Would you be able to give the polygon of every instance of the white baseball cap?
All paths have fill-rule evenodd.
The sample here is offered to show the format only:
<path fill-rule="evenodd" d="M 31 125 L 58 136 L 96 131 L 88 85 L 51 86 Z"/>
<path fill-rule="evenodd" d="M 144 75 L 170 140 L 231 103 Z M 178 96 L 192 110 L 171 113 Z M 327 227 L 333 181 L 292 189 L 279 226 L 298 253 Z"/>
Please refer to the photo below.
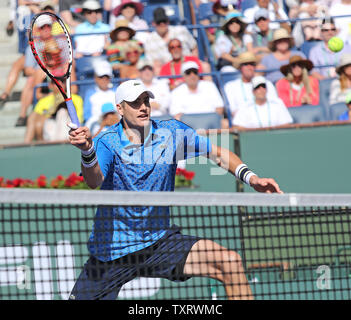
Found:
<path fill-rule="evenodd" d="M 258 86 L 262 84 L 266 84 L 266 79 L 262 76 L 257 76 L 253 78 L 252 79 L 251 83 L 252 82 L 253 89 L 257 88 Z"/>
<path fill-rule="evenodd" d="M 52 25 L 53 22 L 50 16 L 46 14 L 43 14 L 39 16 L 36 20 L 35 24 L 40 28 L 44 26 L 45 25 Z"/>
<path fill-rule="evenodd" d="M 100 10 L 101 8 L 101 6 L 99 2 L 94 0 L 88 0 L 84 2 L 82 6 L 82 9 L 87 10 Z"/>
<path fill-rule="evenodd" d="M 116 90 L 115 96 L 116 100 L 116 104 L 120 104 L 123 101 L 132 102 L 136 100 L 142 93 L 147 92 L 150 98 L 154 98 L 154 94 L 145 87 L 143 83 L 139 80 L 128 80 L 119 85 Z"/>
<path fill-rule="evenodd" d="M 113 75 L 112 68 L 109 62 L 105 60 L 98 60 L 93 62 L 93 66 L 94 72 L 96 76 L 101 77 L 106 75 L 110 77 L 114 76 Z"/>
<path fill-rule="evenodd" d="M 199 67 L 197 63 L 193 61 L 188 61 L 184 63 L 183 63 L 181 67 L 181 72 L 183 75 L 186 71 L 190 69 L 194 69 L 199 70 Z"/>

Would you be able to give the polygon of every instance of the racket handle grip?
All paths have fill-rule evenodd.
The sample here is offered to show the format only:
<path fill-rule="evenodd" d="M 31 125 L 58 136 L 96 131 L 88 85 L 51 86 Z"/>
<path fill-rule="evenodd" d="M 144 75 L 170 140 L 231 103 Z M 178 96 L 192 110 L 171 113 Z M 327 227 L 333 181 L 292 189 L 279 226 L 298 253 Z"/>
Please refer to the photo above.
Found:
<path fill-rule="evenodd" d="M 65 100 L 69 116 L 72 122 L 73 123 L 79 127 L 80 127 L 80 123 L 77 115 L 75 107 L 73 103 L 72 98 L 70 98 Z"/>

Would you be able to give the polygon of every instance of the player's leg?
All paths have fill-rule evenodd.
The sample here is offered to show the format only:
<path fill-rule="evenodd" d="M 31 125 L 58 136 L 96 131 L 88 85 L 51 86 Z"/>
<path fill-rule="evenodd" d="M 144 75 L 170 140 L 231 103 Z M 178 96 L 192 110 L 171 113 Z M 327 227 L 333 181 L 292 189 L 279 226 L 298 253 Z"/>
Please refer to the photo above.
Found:
<path fill-rule="evenodd" d="M 195 243 L 188 254 L 184 267 L 184 274 L 191 276 L 203 276 L 212 278 L 221 281 L 224 285 L 228 299 L 245 299 L 243 300 L 253 299 L 253 295 L 245 274 L 240 255 L 234 251 L 229 250 L 210 240 L 206 240 L 202 239 Z"/>

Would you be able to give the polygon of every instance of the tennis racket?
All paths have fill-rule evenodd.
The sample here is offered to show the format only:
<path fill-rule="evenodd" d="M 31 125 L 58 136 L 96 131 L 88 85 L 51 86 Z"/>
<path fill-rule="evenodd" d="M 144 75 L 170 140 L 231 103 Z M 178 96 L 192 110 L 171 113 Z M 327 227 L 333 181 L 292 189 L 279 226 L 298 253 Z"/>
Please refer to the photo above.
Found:
<path fill-rule="evenodd" d="M 70 79 L 73 59 L 73 49 L 70 35 L 62 20 L 56 15 L 52 13 L 46 12 L 35 15 L 32 20 L 29 32 L 29 44 L 36 60 L 41 68 L 52 80 L 56 85 L 61 93 L 66 103 L 69 116 L 73 124 L 75 124 L 78 128 L 80 125 L 79 120 L 71 96 L 71 83 Z"/>

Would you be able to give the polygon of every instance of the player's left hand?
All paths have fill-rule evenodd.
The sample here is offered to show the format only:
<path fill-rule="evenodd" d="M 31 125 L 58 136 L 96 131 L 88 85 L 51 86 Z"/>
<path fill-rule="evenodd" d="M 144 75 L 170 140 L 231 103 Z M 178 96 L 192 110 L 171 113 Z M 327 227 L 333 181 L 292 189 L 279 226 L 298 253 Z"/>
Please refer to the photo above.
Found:
<path fill-rule="evenodd" d="M 257 176 L 252 176 L 250 179 L 250 184 L 257 192 L 270 193 L 278 193 L 282 194 L 283 192 L 280 188 L 279 186 L 274 179 L 270 178 L 260 178 Z"/>

